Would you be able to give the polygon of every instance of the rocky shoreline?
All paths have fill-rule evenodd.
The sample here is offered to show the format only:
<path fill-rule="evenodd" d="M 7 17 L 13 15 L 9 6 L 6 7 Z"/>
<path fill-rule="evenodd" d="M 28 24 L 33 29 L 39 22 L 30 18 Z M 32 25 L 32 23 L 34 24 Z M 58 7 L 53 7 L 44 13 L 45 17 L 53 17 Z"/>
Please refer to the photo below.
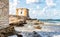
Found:
<path fill-rule="evenodd" d="M 22 32 L 28 31 L 27 32 L 39 31 L 45 31 L 45 29 L 43 30 L 42 27 L 45 26 L 45 23 L 40 21 L 36 19 L 32 19 L 22 16 L 10 15 L 9 18 L 9 26 L 7 28 L 7 26 L 1 29 L 0 30 L 0 37 L 5 37 L 6 36 L 7 37 L 11 35 L 15 35 L 19 36 L 18 32 L 19 34 L 22 30 Z M 48 26 L 47 24 L 46 26 Z"/>
<path fill-rule="evenodd" d="M 22 17 L 22 16 L 11 15 L 9 16 L 9 26 L 5 28 L 0 29 L 0 36 L 2 37 L 2 36 L 5 37 L 6 36 L 6 37 L 13 34 L 16 34 L 15 29 L 14 28 L 16 25 L 17 27 L 21 27 L 21 28 L 24 27 L 24 28 L 28 28 L 24 26 L 29 26 L 28 23 L 35 22 L 35 21 L 39 21 L 35 19 L 33 20 L 32 19 L 25 17 L 24 16 Z M 39 22 L 33 24 L 36 24 L 36 26 L 33 26 L 38 29 L 41 29 L 41 27 L 37 25 L 37 24 L 39 24 Z M 35 21 L 34 21 L 35 20 Z M 37 26 L 37 27 L 36 27 Z M 11 33 L 11 34 L 10 34 Z"/>

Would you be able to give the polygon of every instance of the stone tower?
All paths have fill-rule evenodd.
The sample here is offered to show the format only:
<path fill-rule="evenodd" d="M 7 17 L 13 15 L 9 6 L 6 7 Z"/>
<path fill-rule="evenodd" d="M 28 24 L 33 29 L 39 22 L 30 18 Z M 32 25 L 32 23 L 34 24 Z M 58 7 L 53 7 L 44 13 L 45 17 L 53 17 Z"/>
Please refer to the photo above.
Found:
<path fill-rule="evenodd" d="M 9 0 L 0 0 L 0 25 L 8 25 L 9 24 L 9 20 L 8 22 L 9 18 L 8 19 L 9 12 Z"/>
<path fill-rule="evenodd" d="M 22 16 L 29 17 L 29 10 L 26 8 L 17 8 L 16 11 L 16 15 Z"/>

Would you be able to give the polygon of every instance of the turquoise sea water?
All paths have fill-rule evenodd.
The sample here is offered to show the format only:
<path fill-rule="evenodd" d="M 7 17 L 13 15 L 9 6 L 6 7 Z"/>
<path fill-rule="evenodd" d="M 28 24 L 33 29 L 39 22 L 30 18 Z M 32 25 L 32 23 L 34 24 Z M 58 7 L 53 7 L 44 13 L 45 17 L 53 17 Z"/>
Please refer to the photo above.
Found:
<path fill-rule="evenodd" d="M 60 32 L 60 19 L 39 19 L 40 21 L 50 23 L 48 24 L 53 23 L 52 26 L 48 25 L 49 26 L 43 26 L 42 28 L 46 29 L 50 29 L 52 31 Z"/>
<path fill-rule="evenodd" d="M 55 23 L 59 23 L 60 21 L 60 19 L 38 19 L 43 22 Z"/>

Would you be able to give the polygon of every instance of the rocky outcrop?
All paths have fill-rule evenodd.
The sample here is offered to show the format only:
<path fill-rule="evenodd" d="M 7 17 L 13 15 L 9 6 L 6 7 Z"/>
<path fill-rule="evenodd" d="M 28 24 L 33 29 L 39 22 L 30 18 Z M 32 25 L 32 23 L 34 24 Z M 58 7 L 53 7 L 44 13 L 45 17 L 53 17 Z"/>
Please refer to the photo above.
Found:
<path fill-rule="evenodd" d="M 8 37 L 7 36 L 15 34 L 15 31 L 13 26 L 9 26 L 9 27 L 2 29 L 0 29 L 0 36 L 3 37 L 1 36 L 6 37 L 4 36 Z"/>
<path fill-rule="evenodd" d="M 18 26 L 16 25 L 20 26 L 18 25 L 23 26 L 23 24 L 26 24 L 26 20 L 27 18 L 23 16 L 22 16 L 10 15 L 9 18 L 9 25 L 14 25 Z"/>

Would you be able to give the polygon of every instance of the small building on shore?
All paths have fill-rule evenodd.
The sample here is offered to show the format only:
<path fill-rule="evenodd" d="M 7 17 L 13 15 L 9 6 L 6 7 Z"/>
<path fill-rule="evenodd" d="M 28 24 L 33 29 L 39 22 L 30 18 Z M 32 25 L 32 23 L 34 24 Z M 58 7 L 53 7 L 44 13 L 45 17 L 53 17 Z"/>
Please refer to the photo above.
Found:
<path fill-rule="evenodd" d="M 16 15 L 20 16 L 29 17 L 29 9 L 25 8 L 17 8 L 16 11 Z"/>
<path fill-rule="evenodd" d="M 30 19 L 29 14 L 29 9 L 25 8 L 17 8 L 16 11 L 16 15 L 9 15 L 9 23 L 17 23 L 22 22 L 26 23 L 26 20 L 29 19 Z"/>

